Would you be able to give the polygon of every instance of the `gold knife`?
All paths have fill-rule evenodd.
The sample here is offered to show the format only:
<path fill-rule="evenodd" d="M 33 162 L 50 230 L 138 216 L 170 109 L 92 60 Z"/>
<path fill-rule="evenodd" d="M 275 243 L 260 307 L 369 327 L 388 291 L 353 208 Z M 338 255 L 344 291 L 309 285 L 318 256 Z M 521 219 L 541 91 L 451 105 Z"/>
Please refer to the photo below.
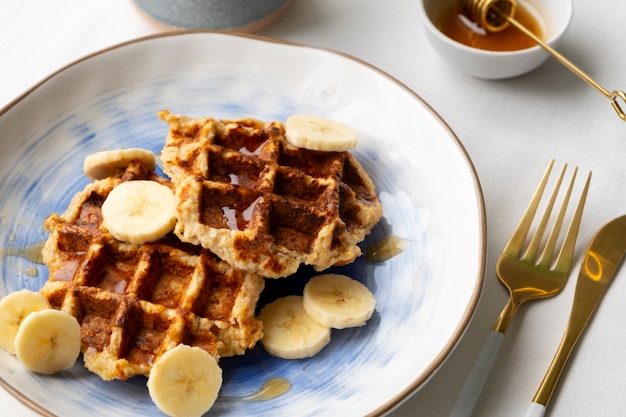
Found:
<path fill-rule="evenodd" d="M 578 277 L 572 308 L 567 326 L 559 347 L 551 364 L 527 412 L 525 417 L 540 417 L 544 415 L 547 405 L 550 400 L 562 371 L 574 346 L 598 304 L 626 252 L 626 214 L 613 220 L 604 225 L 593 237 L 586 251 Z"/>

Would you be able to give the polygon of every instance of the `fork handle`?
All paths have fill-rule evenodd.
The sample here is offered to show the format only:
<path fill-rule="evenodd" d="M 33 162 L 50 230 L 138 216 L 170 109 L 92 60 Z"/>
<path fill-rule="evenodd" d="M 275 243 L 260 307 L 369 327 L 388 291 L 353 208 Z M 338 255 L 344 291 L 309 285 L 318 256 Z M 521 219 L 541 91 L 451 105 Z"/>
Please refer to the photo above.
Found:
<path fill-rule="evenodd" d="M 471 416 L 475 407 L 494 362 L 502 344 L 504 337 L 504 333 L 492 330 L 468 378 L 465 383 L 454 407 L 449 417 L 467 417 Z"/>
<path fill-rule="evenodd" d="M 543 417 L 545 414 L 546 410 L 546 406 L 543 405 L 538 403 L 532 402 L 528 409 L 527 409 L 526 413 L 524 417 Z"/>

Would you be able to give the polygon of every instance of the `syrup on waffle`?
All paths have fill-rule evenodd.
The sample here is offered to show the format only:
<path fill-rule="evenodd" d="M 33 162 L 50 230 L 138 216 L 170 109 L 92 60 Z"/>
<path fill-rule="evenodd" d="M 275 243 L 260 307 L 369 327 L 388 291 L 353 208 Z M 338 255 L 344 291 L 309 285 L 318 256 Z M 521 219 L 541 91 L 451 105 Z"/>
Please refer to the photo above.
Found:
<path fill-rule="evenodd" d="M 320 152 L 294 147 L 285 141 L 283 124 L 275 121 L 266 123 L 255 119 L 219 120 L 211 118 L 192 118 L 163 111 L 158 114 L 170 127 L 161 156 L 164 170 L 172 180 L 178 201 L 176 233 L 182 240 L 209 249 L 234 267 L 272 278 L 290 275 L 302 264 L 312 265 L 317 271 L 351 262 L 362 253 L 358 245 L 382 216 L 382 207 L 376 195 L 372 181 L 355 157 L 348 152 Z"/>
<path fill-rule="evenodd" d="M 43 224 L 50 234 L 43 251 L 44 260 L 49 270 L 49 280 L 41 290 L 53 307 L 64 310 L 76 317 L 81 325 L 81 341 L 85 366 L 104 379 L 126 379 L 135 375 L 148 375 L 153 364 L 163 353 L 181 343 L 202 348 L 217 358 L 242 354 L 262 337 L 261 323 L 254 318 L 256 304 L 264 285 L 263 278 L 255 274 L 236 270 L 206 249 L 182 242 L 172 233 L 153 243 L 134 245 L 116 240 L 102 226 L 101 206 L 109 192 L 122 181 L 149 179 L 168 185 L 169 181 L 159 177 L 136 163 L 131 163 L 122 175 L 96 181 L 77 194 L 63 215 L 51 214 Z"/>

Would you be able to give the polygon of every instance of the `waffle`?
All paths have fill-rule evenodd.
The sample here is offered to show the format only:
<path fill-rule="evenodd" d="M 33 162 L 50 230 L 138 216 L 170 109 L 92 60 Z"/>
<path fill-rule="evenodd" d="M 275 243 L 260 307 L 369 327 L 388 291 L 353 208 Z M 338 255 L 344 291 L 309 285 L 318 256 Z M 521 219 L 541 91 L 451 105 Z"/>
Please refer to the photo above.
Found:
<path fill-rule="evenodd" d="M 158 114 L 170 127 L 161 156 L 164 171 L 172 180 L 178 201 L 176 233 L 182 240 L 209 249 L 234 267 L 270 278 L 283 277 L 294 273 L 302 264 L 311 265 L 317 270 L 352 262 L 362 252 L 358 245 L 380 219 L 383 211 L 371 180 L 354 156 L 347 152 L 320 152 L 294 147 L 285 141 L 283 124 L 279 122 L 264 122 L 254 119 L 220 120 L 209 118 L 192 118 L 163 111 Z"/>
<path fill-rule="evenodd" d="M 135 375 L 148 376 L 152 365 L 163 353 L 181 343 L 201 347 L 216 358 L 238 355 L 253 347 L 262 335 L 261 323 L 254 318 L 255 306 L 264 285 L 264 279 L 258 275 L 236 270 L 206 249 L 181 242 L 172 232 L 157 242 L 135 245 L 117 241 L 101 225 L 101 205 L 110 191 L 120 182 L 138 179 L 151 179 L 166 184 L 170 183 L 136 164 L 132 163 L 123 174 L 91 183 L 74 197 L 65 213 L 50 215 L 43 224 L 50 234 L 43 251 L 44 260 L 49 270 L 49 280 L 41 290 L 54 308 L 65 310 L 77 318 L 81 326 L 82 349 L 85 366 L 105 380 L 126 379 Z"/>

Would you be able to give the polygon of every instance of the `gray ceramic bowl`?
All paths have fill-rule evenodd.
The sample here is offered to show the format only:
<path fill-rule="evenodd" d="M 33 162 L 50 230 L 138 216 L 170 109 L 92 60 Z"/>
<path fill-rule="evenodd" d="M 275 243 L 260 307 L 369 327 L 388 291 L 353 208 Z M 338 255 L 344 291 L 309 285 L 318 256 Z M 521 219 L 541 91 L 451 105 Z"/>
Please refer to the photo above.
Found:
<path fill-rule="evenodd" d="M 167 1 L 159 0 L 133 0 L 142 14 L 154 23 L 167 28 L 186 29 L 209 29 L 245 32 L 253 32 L 258 30 L 270 23 L 280 15 L 288 6 L 291 0 L 171 0 Z"/>

